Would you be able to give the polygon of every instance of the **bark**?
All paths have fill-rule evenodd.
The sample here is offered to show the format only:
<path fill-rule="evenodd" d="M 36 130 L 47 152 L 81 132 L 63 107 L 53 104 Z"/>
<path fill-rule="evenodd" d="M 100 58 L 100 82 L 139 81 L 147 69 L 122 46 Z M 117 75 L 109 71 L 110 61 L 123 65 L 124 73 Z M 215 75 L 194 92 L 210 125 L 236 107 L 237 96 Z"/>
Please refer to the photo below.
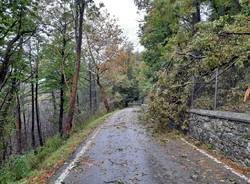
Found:
<path fill-rule="evenodd" d="M 91 67 L 91 63 L 89 63 L 89 73 L 88 71 L 89 77 L 89 105 L 90 111 L 92 114 L 93 109 L 92 98 L 92 78 Z"/>
<path fill-rule="evenodd" d="M 77 92 L 77 98 L 76 96 L 77 100 L 77 109 L 79 115 L 81 113 L 80 106 L 79 94 Z"/>
<path fill-rule="evenodd" d="M 12 155 L 13 151 L 13 146 L 11 145 L 13 145 L 12 141 L 12 137 L 9 133 L 8 137 L 9 141 L 7 144 L 8 145 L 7 148 L 7 152 L 9 148 L 9 152 L 8 155 Z"/>
<path fill-rule="evenodd" d="M 60 95 L 60 107 L 59 120 L 58 125 L 59 123 L 59 132 L 62 137 L 63 133 L 63 124 L 64 108 L 64 87 L 65 83 L 64 74 L 61 74 L 61 80 Z"/>
<path fill-rule="evenodd" d="M 21 117 L 20 102 L 19 95 L 20 94 L 16 93 L 16 125 L 15 123 L 16 127 L 16 131 L 17 147 L 17 152 L 19 155 L 22 151 L 22 128 Z"/>
<path fill-rule="evenodd" d="M 31 84 L 31 134 L 32 142 L 32 146 L 35 150 L 35 111 L 34 96 L 34 85 L 32 81 Z"/>
<path fill-rule="evenodd" d="M 54 115 L 55 115 L 57 111 L 56 100 L 55 94 L 53 90 L 51 94 L 52 96 L 53 110 Z"/>
<path fill-rule="evenodd" d="M 83 18 L 85 7 L 86 2 L 83 0 L 81 1 L 75 1 L 76 14 L 75 21 L 75 27 L 76 47 L 76 60 L 75 71 L 73 76 L 72 85 L 69 103 L 69 107 L 67 116 L 66 121 L 66 133 L 68 134 L 71 129 L 73 124 L 72 125 L 75 109 L 75 105 L 76 101 L 77 91 L 78 84 L 80 71 L 81 61 L 81 50 L 82 42 L 83 22 Z"/>
<path fill-rule="evenodd" d="M 195 11 L 192 15 L 192 30 L 193 36 L 196 32 L 196 30 L 195 25 L 201 21 L 201 15 L 200 6 L 200 2 L 197 0 L 193 0 L 193 6 L 195 10 Z"/>
<path fill-rule="evenodd" d="M 36 115 L 36 119 L 37 125 L 38 135 L 40 146 L 43 146 L 43 141 L 41 128 L 40 119 L 39 105 L 38 94 L 38 90 L 39 86 L 38 81 L 38 60 L 36 64 L 37 65 L 36 68 L 36 77 L 35 92 L 35 101 Z"/>
<path fill-rule="evenodd" d="M 33 81 L 34 77 L 34 73 L 32 63 L 31 59 L 32 61 L 31 48 L 32 50 L 31 45 L 31 43 L 29 43 L 29 55 L 31 74 L 31 143 L 34 150 L 35 148 L 35 120 L 35 99 L 34 94 L 35 96 L 34 91 L 35 91 L 34 87 L 34 83 Z"/>
<path fill-rule="evenodd" d="M 97 80 L 93 79 L 93 97 L 94 103 L 93 104 L 95 113 L 96 112 L 98 108 L 97 95 L 97 90 L 96 81 Z"/>
<path fill-rule="evenodd" d="M 60 106 L 59 119 L 58 123 L 59 127 L 59 132 L 62 137 L 63 135 L 63 130 L 64 112 L 64 103 L 65 99 L 64 95 L 64 88 L 66 83 L 64 82 L 66 81 L 64 73 L 64 67 L 66 60 L 66 54 L 65 54 L 67 42 L 66 38 L 67 28 L 67 23 L 65 18 L 64 20 L 63 27 L 62 34 L 63 32 L 63 37 L 61 53 L 61 72 L 60 90 Z"/>
<path fill-rule="evenodd" d="M 24 111 L 23 114 L 23 120 L 24 130 L 26 140 L 27 138 L 27 126 L 26 123 L 27 125 L 26 119 L 26 115 Z"/>

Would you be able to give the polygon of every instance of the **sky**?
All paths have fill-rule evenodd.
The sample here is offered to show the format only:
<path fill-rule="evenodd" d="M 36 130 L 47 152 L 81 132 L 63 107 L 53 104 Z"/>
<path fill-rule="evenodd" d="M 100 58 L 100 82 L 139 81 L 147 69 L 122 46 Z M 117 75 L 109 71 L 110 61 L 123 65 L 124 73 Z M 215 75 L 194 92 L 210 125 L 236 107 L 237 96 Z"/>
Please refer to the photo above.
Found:
<path fill-rule="evenodd" d="M 96 0 L 97 3 L 104 2 L 105 6 L 109 13 L 117 18 L 119 24 L 123 30 L 125 35 L 126 35 L 131 42 L 133 42 L 135 47 L 135 51 L 142 51 L 143 47 L 140 45 L 138 35 L 139 27 L 139 23 L 138 21 L 143 19 L 143 15 L 137 13 L 137 8 L 134 3 L 134 0 Z"/>

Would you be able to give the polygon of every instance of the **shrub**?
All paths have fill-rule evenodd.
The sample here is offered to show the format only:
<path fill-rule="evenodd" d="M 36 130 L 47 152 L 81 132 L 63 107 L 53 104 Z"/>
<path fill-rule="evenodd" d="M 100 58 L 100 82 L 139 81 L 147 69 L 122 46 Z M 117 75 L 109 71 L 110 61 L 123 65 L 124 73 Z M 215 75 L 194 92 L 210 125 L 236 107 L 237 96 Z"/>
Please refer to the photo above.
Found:
<path fill-rule="evenodd" d="M 45 158 L 49 155 L 55 151 L 62 145 L 63 141 L 63 139 L 58 135 L 54 137 L 49 139 L 44 146 L 38 149 L 36 154 L 31 154 L 30 157 L 32 161 L 32 168 L 37 168 L 37 167 L 44 159 Z"/>
<path fill-rule="evenodd" d="M 4 184 L 5 183 L 11 183 L 15 181 L 23 178 L 28 176 L 28 175 L 31 170 L 31 164 L 29 160 L 29 157 L 25 155 L 21 156 L 18 156 L 10 158 L 10 160 L 6 163 L 4 165 L 1 169 L 0 172 L 1 173 L 0 178 L 0 183 Z"/>

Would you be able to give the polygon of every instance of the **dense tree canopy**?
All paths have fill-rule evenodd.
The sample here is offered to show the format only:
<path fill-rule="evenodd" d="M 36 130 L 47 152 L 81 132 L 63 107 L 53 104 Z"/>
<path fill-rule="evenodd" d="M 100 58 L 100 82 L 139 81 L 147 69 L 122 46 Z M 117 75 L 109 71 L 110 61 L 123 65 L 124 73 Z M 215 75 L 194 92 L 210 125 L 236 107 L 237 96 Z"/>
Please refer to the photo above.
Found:
<path fill-rule="evenodd" d="M 201 108 L 213 108 L 213 102 L 209 93 L 213 93 L 214 89 L 213 84 L 215 70 L 219 71 L 220 88 L 219 93 L 221 101 L 216 105 L 225 110 L 234 110 L 241 111 L 246 110 L 242 98 L 244 91 L 249 83 L 249 77 L 248 73 L 250 64 L 249 59 L 249 32 L 250 34 L 248 13 L 249 7 L 249 1 L 228 0 L 212 1 L 191 0 L 187 1 L 177 0 L 154 0 L 147 9 L 147 14 L 145 17 L 145 22 L 142 26 L 141 33 L 141 42 L 146 49 L 143 54 L 144 61 L 149 67 L 145 72 L 149 79 L 155 83 L 150 96 L 149 112 L 148 113 L 150 121 L 157 122 L 160 127 L 165 127 L 169 123 L 184 129 L 187 127 L 186 116 L 186 112 L 189 107 L 195 105 Z M 231 79 L 227 76 L 228 69 L 231 73 Z"/>

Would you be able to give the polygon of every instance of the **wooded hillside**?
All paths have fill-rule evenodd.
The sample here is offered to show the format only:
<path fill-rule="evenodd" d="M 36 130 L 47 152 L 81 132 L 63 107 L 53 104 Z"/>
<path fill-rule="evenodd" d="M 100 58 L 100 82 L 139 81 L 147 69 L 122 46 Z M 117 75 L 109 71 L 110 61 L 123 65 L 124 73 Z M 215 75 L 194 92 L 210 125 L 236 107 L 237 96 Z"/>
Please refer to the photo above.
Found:
<path fill-rule="evenodd" d="M 141 42 L 145 49 L 143 55 L 143 59 L 147 65 L 146 75 L 151 82 L 153 86 L 150 96 L 148 119 L 162 128 L 166 128 L 168 124 L 173 124 L 181 129 L 186 129 L 188 125 L 186 118 L 186 112 L 188 108 L 196 108 L 224 110 L 238 112 L 249 112 L 248 104 L 243 102 L 245 92 L 250 84 L 250 77 L 249 73 L 250 69 L 250 44 L 250 16 L 250 4 L 248 0 L 153 0 L 136 0 L 137 5 L 147 13 L 141 27 Z"/>
<path fill-rule="evenodd" d="M 87 118 L 104 111 L 110 111 L 115 108 L 127 106 L 130 101 L 139 100 L 140 90 L 139 83 L 140 73 L 139 69 L 142 65 L 139 53 L 134 53 L 133 44 L 129 42 L 115 19 L 105 9 L 103 4 L 98 4 L 91 0 L 71 1 L 66 0 L 46 1 L 37 1 L 29 0 L 13 1 L 3 0 L 0 4 L 0 117 L 0 162 L 4 162 L 11 155 L 24 153 L 31 150 L 37 150 L 38 147 L 43 146 L 50 137 L 59 134 L 63 137 L 68 137 L 73 126 L 79 122 L 83 123 Z"/>

